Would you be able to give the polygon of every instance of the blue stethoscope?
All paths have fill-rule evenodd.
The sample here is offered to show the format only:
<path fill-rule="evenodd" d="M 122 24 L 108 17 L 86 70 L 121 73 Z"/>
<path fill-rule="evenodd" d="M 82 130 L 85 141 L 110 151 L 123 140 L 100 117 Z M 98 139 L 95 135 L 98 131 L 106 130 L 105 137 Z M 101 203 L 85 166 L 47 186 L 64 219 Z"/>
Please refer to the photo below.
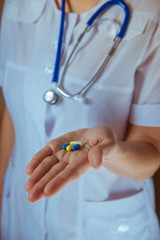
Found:
<path fill-rule="evenodd" d="M 55 104 L 58 100 L 58 96 L 59 94 L 67 98 L 68 98 L 82 102 L 86 102 L 87 100 L 84 96 L 86 92 L 90 87 L 97 79 L 113 55 L 118 46 L 120 42 L 123 38 L 127 29 L 129 23 L 130 15 L 130 11 L 128 6 L 122 1 L 124 0 L 111 0 L 103 4 L 92 16 L 88 21 L 86 24 L 87 25 L 83 32 L 80 35 L 77 40 L 77 42 L 74 47 L 64 67 L 64 68 L 61 79 L 58 81 L 59 68 L 61 57 L 61 50 L 62 46 L 63 34 L 65 18 L 65 0 L 62 0 L 61 17 L 61 23 L 60 28 L 58 45 L 55 64 L 54 72 L 52 80 L 51 89 L 44 94 L 44 101 L 49 104 Z M 121 28 L 119 32 L 114 39 L 114 42 L 108 54 L 98 70 L 91 79 L 80 91 L 75 94 L 72 95 L 68 93 L 63 89 L 62 88 L 61 84 L 64 79 L 69 63 L 77 47 L 87 31 L 94 21 L 105 9 L 114 5 L 118 5 L 124 10 L 125 14 L 124 20 L 122 24 Z"/>

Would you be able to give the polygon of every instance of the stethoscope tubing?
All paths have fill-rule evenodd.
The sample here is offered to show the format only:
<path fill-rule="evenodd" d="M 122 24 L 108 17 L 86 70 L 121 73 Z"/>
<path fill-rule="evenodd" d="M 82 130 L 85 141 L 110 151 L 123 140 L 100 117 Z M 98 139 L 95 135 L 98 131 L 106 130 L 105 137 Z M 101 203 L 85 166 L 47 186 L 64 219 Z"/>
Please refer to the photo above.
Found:
<path fill-rule="evenodd" d="M 63 35 L 64 30 L 65 14 L 65 0 L 62 0 L 61 15 L 61 19 L 60 28 L 59 37 L 57 50 L 56 59 L 54 71 L 54 73 L 52 78 L 52 82 L 58 82 L 59 71 L 59 67 L 61 58 L 61 51 L 62 47 Z"/>
<path fill-rule="evenodd" d="M 84 101 L 83 95 L 85 94 L 85 93 L 91 86 L 102 72 L 104 68 L 108 63 L 126 32 L 129 23 L 130 17 L 130 11 L 129 7 L 125 4 L 123 0 L 111 0 L 103 4 L 91 17 L 87 22 L 86 25 L 87 25 L 84 30 L 80 35 L 65 65 L 63 71 L 62 76 L 58 84 L 58 78 L 59 68 L 61 57 L 61 50 L 62 46 L 63 36 L 65 17 L 65 0 L 62 0 L 61 19 L 60 29 L 59 36 L 58 46 L 54 72 L 52 80 L 52 89 L 54 89 L 49 91 L 49 92 L 54 91 L 52 95 L 55 95 L 56 102 L 58 98 L 58 95 L 56 95 L 56 92 L 61 94 L 62 96 L 76 100 Z M 91 79 L 80 91 L 75 94 L 70 94 L 65 91 L 61 86 L 62 81 L 64 81 L 65 75 L 70 61 L 77 47 L 87 31 L 89 31 L 89 29 L 94 21 L 106 8 L 114 6 L 115 5 L 119 5 L 124 11 L 125 15 L 121 28 L 119 32 L 116 36 L 114 40 L 113 46 L 111 48 L 108 54 L 101 65 L 98 70 Z M 55 101 L 51 102 L 47 102 L 53 104 L 54 102 Z"/>
<path fill-rule="evenodd" d="M 107 2 L 102 5 L 92 16 L 88 21 L 87 24 L 88 26 L 92 26 L 91 25 L 96 18 L 107 8 L 115 5 L 119 5 L 124 11 L 125 13 L 125 17 L 119 33 L 118 33 L 116 37 L 117 37 L 121 39 L 123 38 L 127 29 L 129 21 L 130 16 L 130 12 L 129 8 L 126 3 L 122 0 L 111 0 Z"/>

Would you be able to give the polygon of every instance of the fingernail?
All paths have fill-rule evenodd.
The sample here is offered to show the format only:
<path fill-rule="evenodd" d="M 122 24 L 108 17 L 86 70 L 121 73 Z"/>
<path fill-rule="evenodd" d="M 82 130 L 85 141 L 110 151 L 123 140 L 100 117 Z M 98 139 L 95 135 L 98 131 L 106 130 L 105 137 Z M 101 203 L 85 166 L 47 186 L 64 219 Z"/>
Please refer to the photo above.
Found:
<path fill-rule="evenodd" d="M 25 189 L 28 193 L 29 189 L 30 188 L 28 183 L 26 183 L 25 185 Z"/>
<path fill-rule="evenodd" d="M 47 191 L 45 187 L 43 192 L 44 196 L 47 196 Z"/>
<path fill-rule="evenodd" d="M 45 187 L 43 192 L 45 197 L 49 197 L 49 193 L 48 188 Z"/>
<path fill-rule="evenodd" d="M 97 160 L 95 159 L 94 158 L 92 162 L 94 167 L 97 167 Z"/>
<path fill-rule="evenodd" d="M 27 175 L 30 175 L 30 170 L 27 166 L 26 171 Z"/>
<path fill-rule="evenodd" d="M 32 203 L 33 201 L 33 197 L 31 193 L 29 193 L 28 196 L 28 201 Z"/>
<path fill-rule="evenodd" d="M 93 158 L 91 163 L 92 167 L 97 169 L 98 168 L 102 165 L 101 164 L 100 162 L 97 158 Z"/>

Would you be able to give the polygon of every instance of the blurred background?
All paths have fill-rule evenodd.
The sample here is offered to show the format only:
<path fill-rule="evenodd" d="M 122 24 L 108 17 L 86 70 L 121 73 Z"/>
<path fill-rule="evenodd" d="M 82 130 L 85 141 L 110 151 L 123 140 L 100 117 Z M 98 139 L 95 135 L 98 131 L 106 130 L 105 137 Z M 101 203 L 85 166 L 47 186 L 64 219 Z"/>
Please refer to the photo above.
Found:
<path fill-rule="evenodd" d="M 159 169 L 153 178 L 154 180 L 155 187 L 156 201 L 156 207 L 157 213 L 159 217 L 160 220 L 160 169 Z M 1 88 L 0 91 L 0 125 L 1 123 L 3 113 L 4 105 L 4 100 L 3 98 Z M 1 20 L 1 15 L 3 6 L 4 0 L 0 0 L 0 18 Z"/>
<path fill-rule="evenodd" d="M 3 114 L 4 102 L 2 95 L 2 92 L 0 88 L 0 122 L 1 124 L 2 114 Z M 0 20 L 1 18 L 2 11 L 4 0 L 0 0 Z"/>

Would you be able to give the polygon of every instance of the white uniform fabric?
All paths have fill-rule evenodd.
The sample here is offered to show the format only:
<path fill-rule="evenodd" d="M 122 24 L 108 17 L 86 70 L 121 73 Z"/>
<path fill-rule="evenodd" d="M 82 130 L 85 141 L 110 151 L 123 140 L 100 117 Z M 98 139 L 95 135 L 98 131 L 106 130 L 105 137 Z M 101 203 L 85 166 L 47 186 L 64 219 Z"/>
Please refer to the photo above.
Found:
<path fill-rule="evenodd" d="M 43 100 L 43 95 L 51 86 L 52 73 L 54 66 L 60 22 L 60 11 L 53 0 L 6 0 L 3 14 L 0 41 L 0 81 L 8 108 L 12 117 L 16 134 L 15 145 L 5 178 L 4 188 L 2 218 L 2 240 L 91 240 L 133 240 L 137 239 L 144 240 L 160 240 L 158 221 L 154 209 L 154 195 L 153 184 L 151 179 L 138 183 L 131 179 L 120 177 L 103 168 L 89 171 L 77 181 L 68 186 L 54 197 L 47 199 L 43 199 L 32 205 L 27 200 L 27 194 L 24 189 L 27 178 L 25 171 L 26 167 L 34 154 L 46 144 L 46 142 L 69 131 L 101 125 L 111 127 L 116 133 L 119 140 L 123 140 L 128 121 L 141 126 L 160 126 L 160 70 L 159 66 L 160 58 L 160 7 L 159 0 L 129 0 L 128 4 L 132 10 L 132 16 L 128 30 L 117 51 L 97 82 L 88 91 L 86 96 L 89 100 L 89 104 L 81 104 L 73 100 L 61 98 L 59 102 L 53 106 L 47 105 Z M 122 22 L 124 15 L 118 6 L 110 9 L 100 17 L 105 20 L 97 22 L 82 42 L 67 72 L 63 85 L 71 93 L 77 92 L 93 75 L 103 60 L 112 43 L 116 31 L 115 24 L 111 25 L 106 19 L 116 20 L 116 27 Z M 81 14 L 72 13 L 66 14 L 65 31 L 61 61 L 60 76 L 67 58 L 72 50 L 80 31 L 85 28 L 85 23 L 98 7 L 106 1 L 102 0 L 97 6 L 88 11 Z"/>

